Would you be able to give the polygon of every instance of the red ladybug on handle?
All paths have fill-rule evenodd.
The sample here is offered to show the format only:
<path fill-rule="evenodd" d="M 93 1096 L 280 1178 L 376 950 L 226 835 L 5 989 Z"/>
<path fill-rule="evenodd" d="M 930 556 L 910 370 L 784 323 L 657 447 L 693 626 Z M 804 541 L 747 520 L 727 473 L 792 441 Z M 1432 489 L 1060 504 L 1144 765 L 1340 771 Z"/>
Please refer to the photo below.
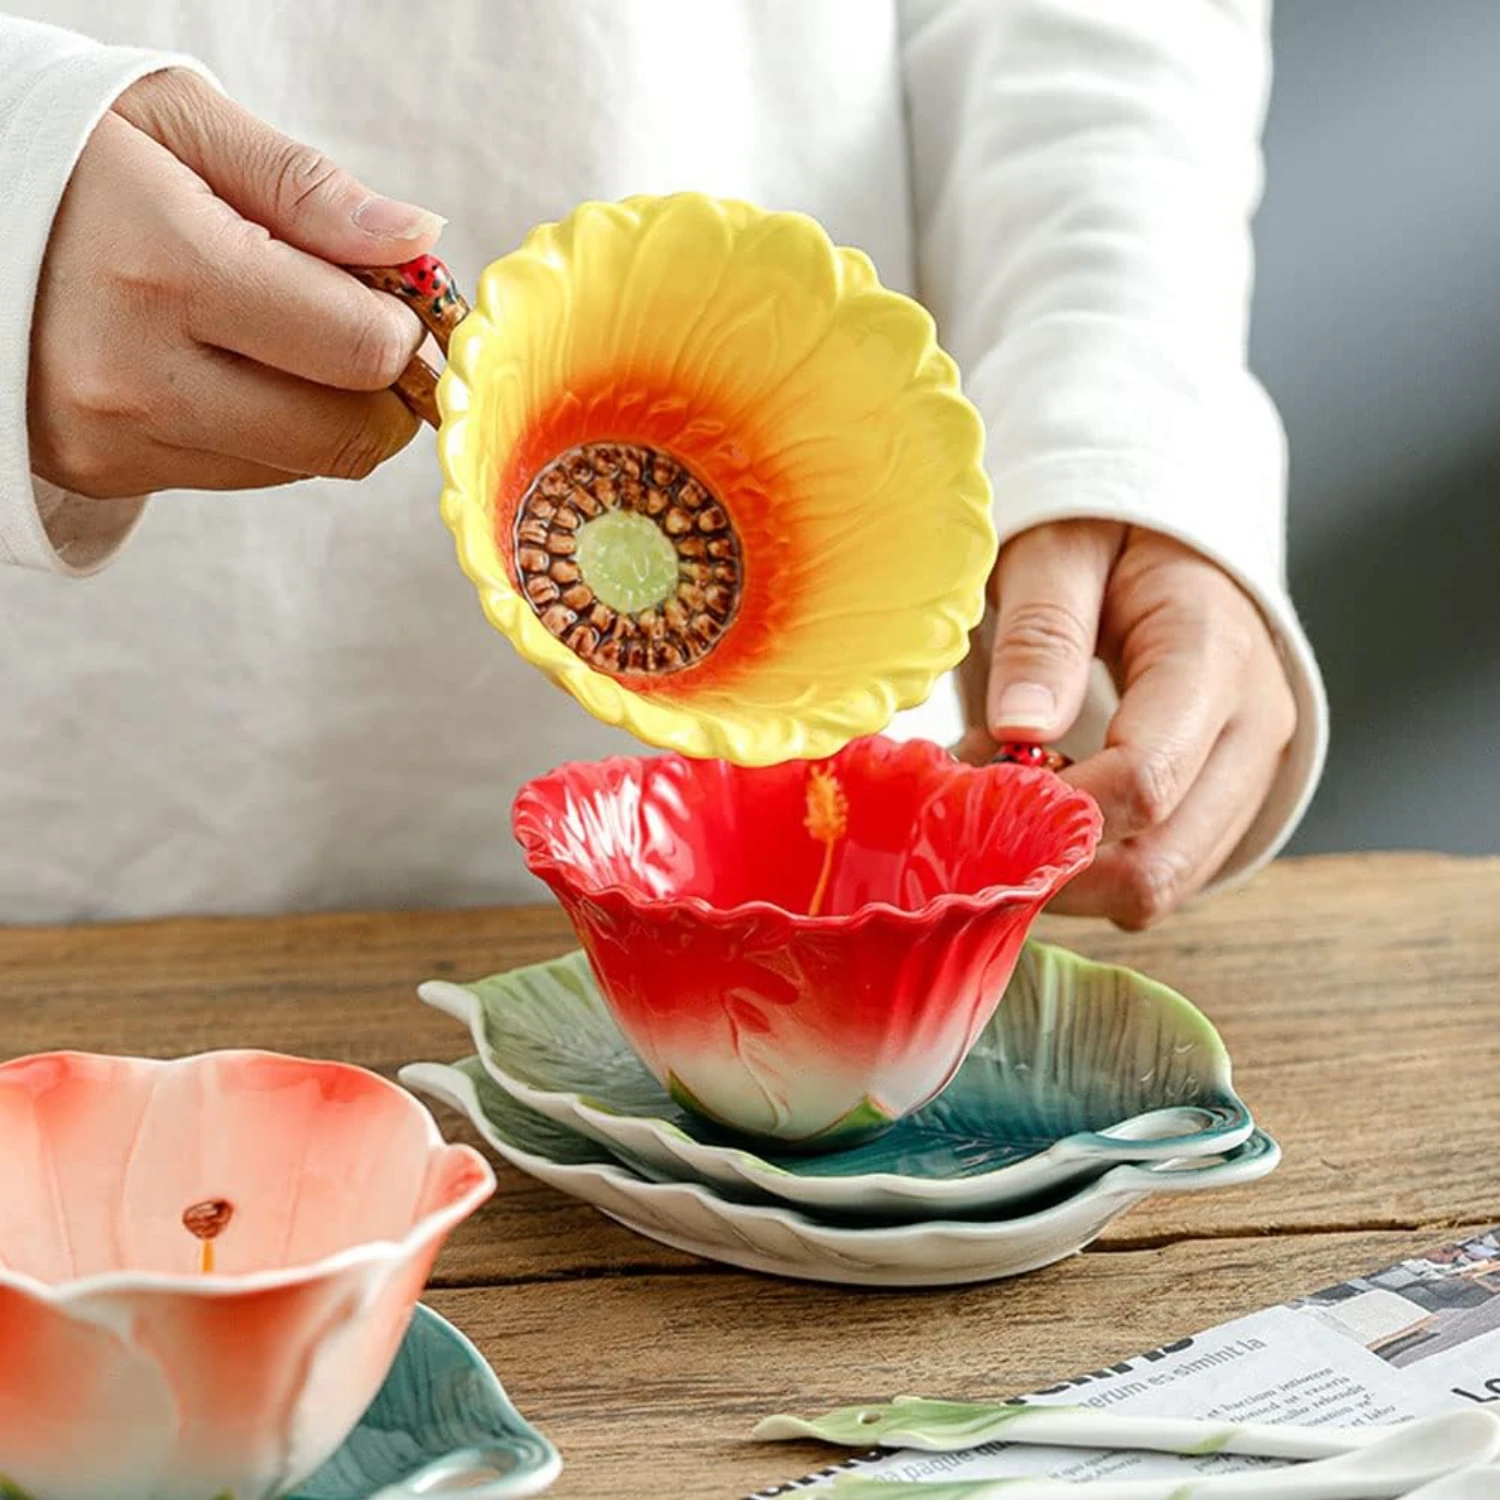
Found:
<path fill-rule="evenodd" d="M 413 297 L 428 297 L 439 300 L 452 289 L 452 277 L 445 264 L 434 255 L 426 254 L 405 263 L 398 268 L 406 288 Z"/>
<path fill-rule="evenodd" d="M 1000 745 L 998 751 L 992 758 L 992 763 L 1013 763 L 1048 769 L 1058 773 L 1072 764 L 1070 758 L 1056 750 L 1040 744 L 1021 742 L 1007 742 Z"/>

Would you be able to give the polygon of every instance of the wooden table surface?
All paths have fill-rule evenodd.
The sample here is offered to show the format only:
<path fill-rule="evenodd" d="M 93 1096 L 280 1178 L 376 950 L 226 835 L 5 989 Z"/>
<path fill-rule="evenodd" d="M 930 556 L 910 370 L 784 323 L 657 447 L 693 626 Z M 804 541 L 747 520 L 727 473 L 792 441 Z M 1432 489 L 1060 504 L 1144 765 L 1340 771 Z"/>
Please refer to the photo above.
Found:
<path fill-rule="evenodd" d="M 520 1408 L 555 1440 L 566 1459 L 558 1500 L 733 1500 L 819 1467 L 828 1450 L 753 1444 L 745 1436 L 759 1415 L 913 1393 L 980 1399 L 1025 1392 L 1414 1253 L 1465 1228 L 1500 1225 L 1500 1175 L 1491 1151 L 1500 1127 L 1500 861 L 1390 854 L 1291 861 L 1141 937 L 1090 924 L 1049 919 L 1037 933 L 1103 959 L 1131 964 L 1184 991 L 1212 1016 L 1231 1047 L 1240 1091 L 1287 1152 L 1279 1172 L 1255 1187 L 1140 1206 L 1083 1255 L 1016 1281 L 914 1294 L 850 1290 L 754 1277 L 657 1246 L 502 1165 L 496 1198 L 452 1239 L 427 1299 L 480 1344 Z M 552 956 L 573 945 L 557 912 L 484 910 L 0 930 L 0 1055 L 65 1047 L 164 1056 L 238 1044 L 344 1059 L 390 1074 L 409 1060 L 449 1060 L 471 1049 L 455 1023 L 418 1003 L 414 986 L 428 976 L 469 977 Z"/>

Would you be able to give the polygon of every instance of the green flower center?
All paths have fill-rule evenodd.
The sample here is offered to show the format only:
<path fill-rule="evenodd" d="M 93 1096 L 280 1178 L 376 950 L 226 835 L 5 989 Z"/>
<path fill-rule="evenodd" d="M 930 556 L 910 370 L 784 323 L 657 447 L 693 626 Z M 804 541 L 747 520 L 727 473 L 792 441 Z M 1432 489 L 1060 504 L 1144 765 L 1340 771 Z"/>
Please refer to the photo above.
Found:
<path fill-rule="evenodd" d="M 613 510 L 587 522 L 578 530 L 576 559 L 583 579 L 598 599 L 615 611 L 630 614 L 662 604 L 677 590 L 679 563 L 675 545 L 652 519 L 633 511 Z"/>

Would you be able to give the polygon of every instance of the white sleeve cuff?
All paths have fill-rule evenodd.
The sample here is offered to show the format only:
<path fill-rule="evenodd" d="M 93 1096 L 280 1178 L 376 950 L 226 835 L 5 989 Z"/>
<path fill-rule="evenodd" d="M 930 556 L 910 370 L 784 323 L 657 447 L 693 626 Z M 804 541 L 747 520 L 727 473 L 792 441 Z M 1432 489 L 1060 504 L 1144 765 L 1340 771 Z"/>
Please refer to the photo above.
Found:
<path fill-rule="evenodd" d="M 6 226 L 0 237 L 0 562 L 79 577 L 104 567 L 132 530 L 145 506 L 142 496 L 102 502 L 70 494 L 31 476 L 27 434 L 27 395 L 31 322 L 40 269 L 56 211 L 75 164 L 96 125 L 120 94 L 144 75 L 176 66 L 210 77 L 194 59 L 131 48 L 107 47 L 57 28 L 0 16 L 0 222 Z"/>

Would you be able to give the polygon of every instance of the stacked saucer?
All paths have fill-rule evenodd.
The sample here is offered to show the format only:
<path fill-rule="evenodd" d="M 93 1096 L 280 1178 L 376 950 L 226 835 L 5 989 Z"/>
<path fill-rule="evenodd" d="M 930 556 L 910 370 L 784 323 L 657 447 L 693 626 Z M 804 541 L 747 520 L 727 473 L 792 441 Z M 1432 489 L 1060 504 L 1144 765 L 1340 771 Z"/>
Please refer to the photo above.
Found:
<path fill-rule="evenodd" d="M 1255 1181 L 1275 1169 L 1281 1152 L 1233 1090 L 1229 1056 L 1209 1021 L 1182 996 L 1130 970 L 1088 962 L 1060 948 L 1033 942 L 1024 948 L 1004 996 L 942 1094 L 881 1133 L 834 1150 L 804 1153 L 734 1135 L 676 1100 L 648 1071 L 620 1032 L 583 953 L 465 985 L 429 982 L 420 996 L 467 1026 L 478 1054 L 451 1065 L 413 1063 L 400 1074 L 405 1085 L 464 1114 L 499 1157 L 653 1240 L 714 1260 L 770 1274 L 854 1285 L 915 1287 L 969 1283 L 1020 1274 L 1065 1258 L 1093 1241 L 1110 1222 L 1152 1194 L 1227 1188 Z"/>

